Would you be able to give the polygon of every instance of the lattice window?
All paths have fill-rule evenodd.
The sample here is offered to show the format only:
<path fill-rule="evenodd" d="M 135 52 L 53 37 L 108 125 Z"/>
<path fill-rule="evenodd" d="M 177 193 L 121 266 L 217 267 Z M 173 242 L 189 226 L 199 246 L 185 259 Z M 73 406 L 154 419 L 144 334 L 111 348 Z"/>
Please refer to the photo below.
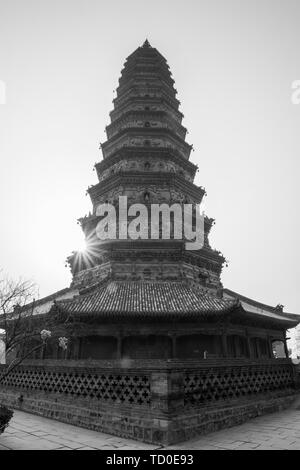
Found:
<path fill-rule="evenodd" d="M 269 365 L 264 366 L 231 367 L 204 369 L 200 371 L 190 371 L 185 373 L 184 388 L 184 400 L 186 405 L 203 405 L 223 400 L 234 399 L 250 396 L 258 394 L 291 388 L 293 384 L 292 370 L 289 366 Z"/>
<path fill-rule="evenodd" d="M 143 374 L 139 375 L 108 373 L 92 373 L 77 371 L 64 371 L 23 368 L 19 368 L 12 371 L 2 382 L 4 386 L 33 391 L 41 391 L 47 393 L 57 393 L 66 395 L 72 397 L 84 398 L 116 403 L 122 403 L 132 405 L 150 405 L 150 381 L 148 376 Z"/>

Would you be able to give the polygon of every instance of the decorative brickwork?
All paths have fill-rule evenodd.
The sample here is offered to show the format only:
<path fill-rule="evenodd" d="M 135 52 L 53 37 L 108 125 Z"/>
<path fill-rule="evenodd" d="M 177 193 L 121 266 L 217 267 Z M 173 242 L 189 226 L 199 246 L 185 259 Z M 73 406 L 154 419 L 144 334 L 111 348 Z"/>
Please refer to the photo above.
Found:
<path fill-rule="evenodd" d="M 184 399 L 185 405 L 206 405 L 210 403 L 247 397 L 259 394 L 288 389 L 293 386 L 293 373 L 291 365 L 255 365 L 257 366 L 239 367 L 231 367 L 206 369 L 195 371 L 189 371 L 185 373 L 184 384 Z"/>
<path fill-rule="evenodd" d="M 30 391 L 62 394 L 69 397 L 75 397 L 100 400 L 106 402 L 135 405 L 149 405 L 150 401 L 150 386 L 149 377 L 145 374 L 135 375 L 99 371 L 99 372 L 77 370 L 71 369 L 63 369 L 59 370 L 51 368 L 32 368 L 23 366 L 12 371 L 2 382 L 4 386 Z"/>
<path fill-rule="evenodd" d="M 266 412 L 273 412 L 289 406 L 295 398 L 296 374 L 293 365 L 286 360 L 259 365 L 238 360 L 236 364 L 224 363 L 223 367 L 209 361 L 205 364 L 191 364 L 175 361 L 167 365 L 165 361 L 141 361 L 139 366 L 133 366 L 122 371 L 116 363 L 107 364 L 102 367 L 80 367 L 25 365 L 21 366 L 6 378 L 0 390 L 0 400 L 4 405 L 91 429 L 156 444 L 171 444 L 242 422 Z M 198 398 L 202 392 L 202 403 Z"/>

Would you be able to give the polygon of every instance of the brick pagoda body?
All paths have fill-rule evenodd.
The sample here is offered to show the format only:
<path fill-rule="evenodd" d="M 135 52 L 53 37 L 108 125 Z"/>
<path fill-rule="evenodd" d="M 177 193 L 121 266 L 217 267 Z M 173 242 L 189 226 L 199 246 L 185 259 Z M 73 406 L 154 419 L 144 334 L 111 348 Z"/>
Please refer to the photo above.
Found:
<path fill-rule="evenodd" d="M 241 422 L 262 412 L 275 410 L 288 405 L 293 398 L 297 384 L 297 373 L 287 354 L 286 331 L 298 324 L 298 316 L 282 312 L 282 306 L 270 307 L 223 288 L 220 277 L 225 258 L 209 245 L 209 232 L 215 220 L 204 217 L 204 246 L 198 250 L 187 250 L 184 240 L 143 239 L 99 240 L 97 230 L 99 204 L 108 203 L 118 207 L 119 196 L 127 196 L 128 204 L 200 204 L 206 190 L 193 184 L 197 168 L 190 160 L 191 146 L 185 140 L 186 134 L 171 73 L 164 57 L 147 41 L 127 58 L 120 78 L 110 122 L 106 129 L 108 139 L 101 146 L 104 159 L 95 165 L 98 182 L 88 189 L 92 204 L 92 212 L 79 220 L 86 239 L 86 252 L 73 252 L 68 259 L 73 278 L 70 287 L 37 302 L 35 309 L 39 319 L 46 315 L 53 319 L 54 328 L 70 340 L 65 354 L 50 340 L 41 355 L 32 357 L 6 378 L 5 386 L 9 392 L 0 391 L 0 398 L 17 407 L 94 429 L 155 443 L 174 443 L 211 430 Z"/>

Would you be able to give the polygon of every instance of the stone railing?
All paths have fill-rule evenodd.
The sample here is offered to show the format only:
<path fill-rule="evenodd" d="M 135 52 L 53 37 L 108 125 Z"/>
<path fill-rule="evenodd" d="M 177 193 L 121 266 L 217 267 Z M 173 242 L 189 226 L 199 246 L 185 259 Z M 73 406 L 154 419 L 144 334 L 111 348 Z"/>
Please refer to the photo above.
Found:
<path fill-rule="evenodd" d="M 283 391 L 294 388 L 295 384 L 295 379 L 293 366 L 286 361 L 278 362 L 271 361 L 263 364 L 233 365 L 225 365 L 221 368 L 216 366 L 192 369 L 185 371 L 184 378 L 184 402 L 185 406 L 194 406 L 214 404 L 219 403 L 225 400 L 235 400 L 249 398 L 257 395 Z"/>
<path fill-rule="evenodd" d="M 48 397 L 55 396 L 67 401 L 78 399 L 87 403 L 107 403 L 118 405 L 141 406 L 168 412 L 189 407 L 221 404 L 228 401 L 245 399 L 261 395 L 272 394 L 295 388 L 297 384 L 296 369 L 288 359 L 259 361 L 223 359 L 221 365 L 218 358 L 199 361 L 155 361 L 151 360 L 137 361 L 62 361 L 58 360 L 40 361 L 28 361 L 14 369 L 0 381 L 0 387 L 36 394 L 44 394 Z M 0 373 L 5 370 L 5 366 L 0 366 Z"/>
<path fill-rule="evenodd" d="M 0 386 L 24 391 L 34 393 L 42 393 L 48 395 L 60 395 L 61 398 L 70 399 L 83 399 L 87 401 L 93 401 L 108 402 L 114 404 L 141 405 L 149 405 L 150 401 L 150 374 L 146 372 L 136 371 L 131 369 L 125 371 L 119 368 L 80 367 L 80 366 L 75 367 L 63 365 L 58 364 L 54 365 L 52 360 L 52 365 L 44 365 L 22 364 L 13 370 L 0 382 Z"/>

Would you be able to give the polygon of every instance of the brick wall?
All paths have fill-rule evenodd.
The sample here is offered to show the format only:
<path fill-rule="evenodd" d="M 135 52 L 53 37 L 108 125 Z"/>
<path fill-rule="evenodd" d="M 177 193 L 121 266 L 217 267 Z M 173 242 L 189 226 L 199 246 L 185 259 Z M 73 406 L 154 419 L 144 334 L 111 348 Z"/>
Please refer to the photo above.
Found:
<path fill-rule="evenodd" d="M 122 361 L 99 361 L 89 365 L 85 362 L 51 361 L 51 365 L 47 364 L 24 364 L 14 371 L 0 387 L 0 401 L 12 407 L 87 428 L 158 444 L 165 444 L 179 442 L 194 436 L 239 423 L 265 412 L 275 411 L 290 405 L 295 395 L 294 389 L 296 377 L 293 365 L 287 360 L 268 361 L 263 363 L 236 360 L 221 366 L 216 361 L 188 362 L 144 361 L 129 361 L 125 367 Z M 248 396 L 241 392 L 245 390 L 244 379 L 247 375 L 252 378 L 253 391 Z M 199 392 L 207 391 L 205 402 L 187 400 L 187 396 L 199 397 Z M 222 396 L 222 382 L 227 373 L 227 378 L 224 385 L 224 396 Z M 187 376 L 193 380 L 187 383 Z M 286 376 L 290 379 L 285 384 Z"/>

